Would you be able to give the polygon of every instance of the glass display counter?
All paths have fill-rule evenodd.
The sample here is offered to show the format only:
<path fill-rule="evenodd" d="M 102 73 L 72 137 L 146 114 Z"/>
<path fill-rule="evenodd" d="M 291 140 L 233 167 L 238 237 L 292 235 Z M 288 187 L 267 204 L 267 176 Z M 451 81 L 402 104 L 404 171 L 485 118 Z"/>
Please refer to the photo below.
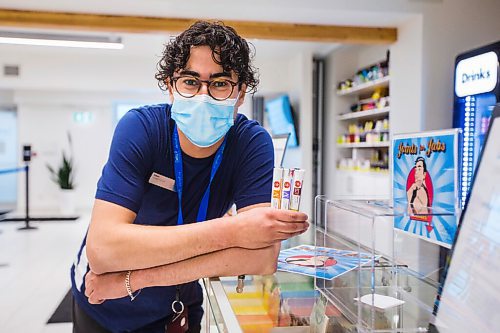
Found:
<path fill-rule="evenodd" d="M 332 248 L 350 253 L 357 264 L 355 268 L 331 280 L 316 278 L 315 287 L 330 303 L 335 305 L 354 328 L 355 332 L 403 333 L 410 332 L 426 332 L 430 320 L 444 262 L 443 258 L 444 243 L 433 239 L 438 233 L 439 223 L 452 223 L 459 220 L 458 210 L 439 210 L 428 207 L 425 212 L 417 214 L 407 207 L 390 207 L 387 202 L 363 200 L 329 200 L 323 197 L 317 197 L 315 202 L 316 240 L 316 256 L 325 255 L 321 248 Z M 329 268 L 319 265 L 315 268 L 319 274 Z"/>
<path fill-rule="evenodd" d="M 217 278 L 204 278 L 203 282 L 207 295 L 206 315 L 208 331 L 212 333 L 218 332 L 241 333 L 274 333 L 287 332 L 294 333 L 309 332 L 311 314 L 321 294 L 314 286 L 314 278 L 285 272 L 279 272 L 268 276 L 246 276 L 244 291 L 240 294 L 236 293 L 237 277 Z M 315 240 L 313 227 L 308 233 L 282 243 L 282 249 L 290 248 L 302 244 L 312 244 Z M 325 309 L 325 313 L 332 318 L 342 316 L 336 307 L 332 304 L 328 304 Z M 339 320 L 348 323 L 347 318 Z"/>
<path fill-rule="evenodd" d="M 273 276 L 247 276 L 243 294 L 236 293 L 237 277 L 204 279 L 208 303 L 206 316 L 214 332 L 274 333 L 285 332 L 352 333 L 359 332 L 396 333 L 426 332 L 431 315 L 444 262 L 442 258 L 443 250 L 442 244 L 430 242 L 423 236 L 409 230 L 395 228 L 395 221 L 409 218 L 408 211 L 389 207 L 386 203 L 377 201 L 331 201 L 318 196 L 315 207 L 314 226 L 311 230 L 309 239 L 290 239 L 282 249 L 302 244 L 315 244 L 314 258 L 319 262 L 342 266 L 342 257 L 324 259 L 326 253 L 324 248 L 333 249 L 349 256 L 349 261 L 357 264 L 330 280 L 277 271 Z M 458 221 L 458 214 L 449 211 L 431 210 L 414 218 L 411 223 L 431 231 L 437 226 L 433 221 Z M 323 277 L 327 268 L 315 262 L 316 274 Z"/>
<path fill-rule="evenodd" d="M 206 309 L 207 327 L 212 327 L 211 332 L 250 333 L 309 332 L 311 313 L 320 294 L 314 287 L 314 278 L 283 272 L 268 276 L 247 276 L 243 293 L 236 293 L 237 277 L 204 279 L 204 285 L 207 292 L 207 300 L 209 304 Z M 342 317 L 340 311 L 332 304 L 327 304 L 325 312 L 328 317 Z"/>

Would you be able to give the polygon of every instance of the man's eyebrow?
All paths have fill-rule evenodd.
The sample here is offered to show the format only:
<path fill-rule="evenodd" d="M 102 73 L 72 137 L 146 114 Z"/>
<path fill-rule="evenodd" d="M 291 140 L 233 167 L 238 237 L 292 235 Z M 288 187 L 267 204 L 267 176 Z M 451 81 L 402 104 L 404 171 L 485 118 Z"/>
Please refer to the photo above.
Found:
<path fill-rule="evenodd" d="M 210 75 L 211 80 L 212 79 L 221 77 L 225 77 L 232 78 L 231 74 L 227 72 L 218 72 L 220 73 L 215 73 Z"/>
<path fill-rule="evenodd" d="M 200 76 L 200 74 L 198 72 L 187 69 L 182 69 L 179 74 L 182 75 L 188 75 L 199 78 Z M 232 78 L 231 73 L 225 72 L 218 72 L 220 73 L 215 73 L 211 74 L 209 78 L 212 79 L 218 78 L 221 77 L 225 77 Z"/>
<path fill-rule="evenodd" d="M 184 69 L 180 71 L 180 75 L 188 75 L 193 76 L 199 78 L 200 76 L 200 74 L 194 71 L 188 70 L 184 70 Z"/>

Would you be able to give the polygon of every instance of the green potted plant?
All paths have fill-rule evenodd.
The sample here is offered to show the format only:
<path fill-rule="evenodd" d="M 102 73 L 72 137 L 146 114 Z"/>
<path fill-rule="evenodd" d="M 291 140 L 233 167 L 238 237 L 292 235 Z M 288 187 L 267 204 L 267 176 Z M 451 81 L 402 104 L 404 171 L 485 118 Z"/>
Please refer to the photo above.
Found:
<path fill-rule="evenodd" d="M 60 190 L 60 203 L 61 213 L 66 214 L 73 214 L 75 210 L 74 190 L 75 186 L 74 178 L 75 170 L 72 149 L 72 145 L 71 134 L 67 134 L 70 149 L 70 153 L 68 156 L 63 149 L 61 162 L 58 166 L 54 167 L 48 164 L 46 165 L 51 175 L 51 179 L 57 184 Z"/>
<path fill-rule="evenodd" d="M 65 190 L 74 190 L 74 171 L 73 160 L 70 156 L 69 159 L 63 151 L 62 156 L 62 160 L 60 165 L 56 169 L 51 166 L 47 164 L 47 168 L 51 174 L 51 179 L 58 185 L 60 189 Z"/>

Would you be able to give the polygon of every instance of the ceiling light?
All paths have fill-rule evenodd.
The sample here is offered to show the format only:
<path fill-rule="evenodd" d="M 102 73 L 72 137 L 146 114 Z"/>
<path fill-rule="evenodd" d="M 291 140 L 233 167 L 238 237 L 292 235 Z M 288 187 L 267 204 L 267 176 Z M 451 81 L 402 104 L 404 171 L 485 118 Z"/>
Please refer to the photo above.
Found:
<path fill-rule="evenodd" d="M 112 38 L 112 37 L 74 35 L 41 34 L 37 33 L 5 32 L 0 31 L 0 44 L 13 44 L 20 45 L 43 46 L 53 46 L 64 47 L 83 48 L 106 49 L 123 49 L 124 47 L 119 37 Z"/>

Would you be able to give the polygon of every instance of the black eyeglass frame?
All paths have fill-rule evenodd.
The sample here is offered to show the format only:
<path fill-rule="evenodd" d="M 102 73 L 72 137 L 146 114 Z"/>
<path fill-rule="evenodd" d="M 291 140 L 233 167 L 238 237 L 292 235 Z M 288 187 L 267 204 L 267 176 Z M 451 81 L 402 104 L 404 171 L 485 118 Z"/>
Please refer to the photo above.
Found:
<path fill-rule="evenodd" d="M 234 91 L 234 87 L 240 84 L 227 79 L 223 79 L 231 85 L 231 91 L 228 96 L 228 97 L 221 99 L 222 98 L 217 98 L 213 96 L 210 90 L 210 86 L 212 82 L 217 81 L 217 79 L 209 80 L 202 80 L 196 77 L 188 75 L 179 75 L 181 76 L 171 77 L 172 82 L 175 89 L 180 95 L 186 98 L 191 98 L 198 94 L 201 89 L 203 83 L 207 84 L 207 91 L 209 96 L 214 99 L 218 101 L 222 101 L 227 100 L 231 96 Z M 187 78 L 185 77 L 192 78 L 200 82 L 197 92 L 190 96 L 187 96 L 179 91 L 176 84 L 179 79 L 182 78 Z"/>

